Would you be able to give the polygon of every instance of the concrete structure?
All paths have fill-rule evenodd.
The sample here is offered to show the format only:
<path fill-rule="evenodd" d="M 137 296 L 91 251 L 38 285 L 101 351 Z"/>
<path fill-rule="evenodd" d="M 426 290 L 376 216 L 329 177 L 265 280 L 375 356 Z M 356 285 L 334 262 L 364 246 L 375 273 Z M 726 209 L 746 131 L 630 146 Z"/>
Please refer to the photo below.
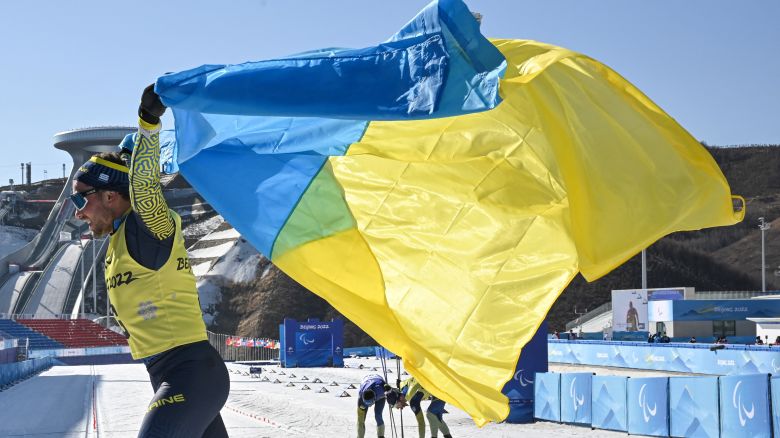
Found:
<path fill-rule="evenodd" d="M 780 318 L 748 318 L 749 321 L 755 323 L 756 329 L 756 336 L 760 337 L 766 344 L 778 344 L 780 340 Z"/>
<path fill-rule="evenodd" d="M 759 336 L 766 343 L 780 343 L 780 321 L 780 317 L 752 317 L 747 319 L 756 324 L 756 336 Z M 769 295 L 755 298 L 757 299 L 780 299 L 780 296 L 770 291 Z"/>

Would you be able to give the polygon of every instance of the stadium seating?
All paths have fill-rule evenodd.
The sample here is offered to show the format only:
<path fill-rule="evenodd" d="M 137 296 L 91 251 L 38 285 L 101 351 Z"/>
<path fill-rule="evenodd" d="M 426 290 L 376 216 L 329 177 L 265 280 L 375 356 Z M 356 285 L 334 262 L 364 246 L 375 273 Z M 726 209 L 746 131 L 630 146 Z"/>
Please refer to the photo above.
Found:
<path fill-rule="evenodd" d="M 112 346 L 126 346 L 127 342 L 125 337 L 105 328 L 89 320 L 83 319 L 66 320 L 62 319 L 20 319 L 16 321 L 59 342 L 66 348 L 78 348 Z"/>
<path fill-rule="evenodd" d="M 13 337 L 20 339 L 20 346 L 25 338 L 29 339 L 29 349 L 57 349 L 64 348 L 63 344 L 27 327 L 12 320 L 4 319 L 0 319 L 0 331 L 2 331 Z"/>

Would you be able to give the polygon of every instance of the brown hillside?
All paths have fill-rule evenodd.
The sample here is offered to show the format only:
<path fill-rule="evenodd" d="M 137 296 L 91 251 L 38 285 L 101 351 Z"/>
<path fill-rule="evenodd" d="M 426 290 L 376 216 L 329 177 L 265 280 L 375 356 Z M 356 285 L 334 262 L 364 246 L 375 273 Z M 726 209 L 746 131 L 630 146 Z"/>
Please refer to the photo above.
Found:
<path fill-rule="evenodd" d="M 374 345 L 374 341 L 350 321 L 343 317 L 325 301 L 296 282 L 273 265 L 267 258 L 263 257 L 258 271 L 263 273 L 249 283 L 222 284 L 222 301 L 217 307 L 218 313 L 210 329 L 218 332 L 250 337 L 277 337 L 279 333 L 279 325 L 285 317 L 303 321 L 313 317 L 325 321 L 338 317 L 344 320 L 344 340 L 346 346 L 363 345 Z"/>
<path fill-rule="evenodd" d="M 702 291 L 733 290 L 761 290 L 761 272 L 760 267 L 761 233 L 758 227 L 758 216 L 774 222 L 771 229 L 765 233 L 767 276 L 767 290 L 780 289 L 780 277 L 773 276 L 780 263 L 780 162 L 780 146 L 745 146 L 724 148 L 707 147 L 722 170 L 734 193 L 745 197 L 747 208 L 745 218 L 741 223 L 728 227 L 720 227 L 691 232 L 675 233 L 660 240 L 647 249 L 648 265 L 648 287 L 690 286 Z M 611 289 L 641 288 L 641 261 L 638 255 L 594 283 L 587 283 L 580 275 L 566 288 L 549 313 L 550 330 L 562 330 L 566 322 L 576 318 L 575 310 L 592 309 L 610 300 Z"/>

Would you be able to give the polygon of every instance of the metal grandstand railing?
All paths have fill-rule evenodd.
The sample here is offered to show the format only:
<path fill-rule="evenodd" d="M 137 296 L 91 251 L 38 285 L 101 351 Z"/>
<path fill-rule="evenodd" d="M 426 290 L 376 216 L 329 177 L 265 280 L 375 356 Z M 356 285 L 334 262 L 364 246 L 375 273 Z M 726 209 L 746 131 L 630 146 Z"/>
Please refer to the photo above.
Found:
<path fill-rule="evenodd" d="M 567 323 L 566 326 L 566 330 L 570 330 L 577 326 L 581 325 L 607 312 L 612 310 L 612 301 L 605 303 L 590 311 Z"/>
<path fill-rule="evenodd" d="M 235 336 L 223 334 L 218 334 L 208 331 L 208 339 L 210 343 L 219 353 L 223 360 L 232 361 L 263 361 L 268 360 L 275 361 L 279 361 L 279 349 L 259 347 L 237 346 L 227 345 L 228 338 L 238 338 Z"/>

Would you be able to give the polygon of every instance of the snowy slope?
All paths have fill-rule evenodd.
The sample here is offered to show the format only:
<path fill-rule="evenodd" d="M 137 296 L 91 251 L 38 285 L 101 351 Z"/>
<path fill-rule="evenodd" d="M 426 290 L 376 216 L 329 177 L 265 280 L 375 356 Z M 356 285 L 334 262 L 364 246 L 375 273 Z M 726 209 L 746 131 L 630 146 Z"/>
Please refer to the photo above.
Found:
<path fill-rule="evenodd" d="M 221 289 L 227 285 L 252 282 L 256 277 L 258 268 L 264 257 L 232 228 L 224 230 L 215 231 L 205 236 L 195 245 L 188 249 L 193 271 L 196 277 L 200 300 L 206 324 L 211 325 L 216 315 L 216 306 L 222 299 Z"/>

